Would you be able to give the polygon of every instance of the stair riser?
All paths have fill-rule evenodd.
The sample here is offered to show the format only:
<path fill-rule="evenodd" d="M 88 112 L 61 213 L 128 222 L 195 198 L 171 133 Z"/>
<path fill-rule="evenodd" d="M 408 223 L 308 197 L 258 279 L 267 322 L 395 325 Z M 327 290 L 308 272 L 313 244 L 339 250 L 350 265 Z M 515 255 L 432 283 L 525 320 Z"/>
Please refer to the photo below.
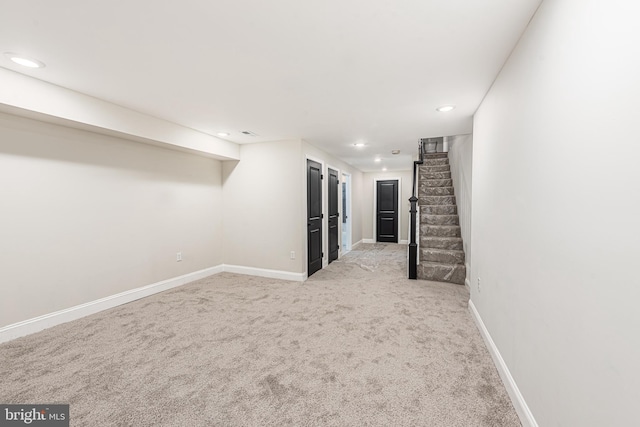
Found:
<path fill-rule="evenodd" d="M 420 229 L 421 235 L 427 237 L 431 236 L 434 237 L 461 237 L 460 226 L 444 226 L 424 225 L 420 225 Z"/>
<path fill-rule="evenodd" d="M 463 252 L 456 251 L 452 251 L 444 252 L 442 250 L 426 249 L 421 249 L 421 255 L 420 260 L 422 261 L 439 263 L 446 264 L 464 264 L 465 258 Z"/>
<path fill-rule="evenodd" d="M 453 183 L 452 179 L 433 179 L 429 180 L 425 179 L 420 179 L 419 181 L 419 185 L 420 191 L 421 191 L 426 188 L 439 187 L 452 187 Z"/>
<path fill-rule="evenodd" d="M 436 215 L 422 214 L 421 212 L 421 223 L 429 225 L 459 225 L 459 219 L 458 215 Z"/>
<path fill-rule="evenodd" d="M 454 250 L 463 250 L 463 243 L 461 239 L 457 238 L 439 238 L 441 239 L 430 237 L 422 237 L 420 240 L 420 247 L 423 248 L 441 249 Z"/>
<path fill-rule="evenodd" d="M 455 196 L 419 196 L 419 204 L 430 205 L 455 205 L 456 201 Z"/>
<path fill-rule="evenodd" d="M 419 176 L 420 176 L 421 181 L 423 179 L 451 179 L 451 172 L 420 172 Z"/>
<path fill-rule="evenodd" d="M 421 205 L 420 208 L 421 215 L 425 214 L 438 215 L 452 215 L 457 214 L 457 205 Z"/>
<path fill-rule="evenodd" d="M 424 166 L 420 167 L 420 171 L 423 172 L 450 172 L 450 166 L 448 165 L 426 165 L 428 166 Z"/>
<path fill-rule="evenodd" d="M 418 266 L 418 279 L 452 283 L 463 285 L 466 277 L 466 269 L 464 265 L 457 264 L 448 266 L 433 265 L 422 263 Z"/>
<path fill-rule="evenodd" d="M 423 165 L 429 166 L 434 165 L 448 165 L 449 163 L 449 159 L 447 158 L 438 158 L 436 159 L 425 159 Z"/>
<path fill-rule="evenodd" d="M 434 195 L 438 196 L 449 195 L 454 195 L 454 188 L 452 187 L 425 187 L 425 188 L 421 190 L 420 194 L 429 196 Z"/>

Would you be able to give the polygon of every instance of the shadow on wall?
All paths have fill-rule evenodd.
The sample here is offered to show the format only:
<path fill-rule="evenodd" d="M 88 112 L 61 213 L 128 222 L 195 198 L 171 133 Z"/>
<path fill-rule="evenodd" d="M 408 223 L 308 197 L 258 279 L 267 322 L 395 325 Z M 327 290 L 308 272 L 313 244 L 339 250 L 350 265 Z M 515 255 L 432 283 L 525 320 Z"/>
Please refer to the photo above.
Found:
<path fill-rule="evenodd" d="M 133 175 L 161 175 L 172 182 L 197 183 L 205 182 L 205 178 L 198 176 L 193 168 L 184 169 L 184 161 L 207 162 L 217 162 L 218 160 L 181 151 L 173 150 L 153 145 L 87 131 L 0 113 L 0 126 L 16 137 L 4 137 L 0 146 L 0 155 L 17 156 L 66 163 L 73 163 L 116 170 L 121 170 Z M 154 150 L 154 161 L 140 161 L 141 157 L 147 157 L 149 150 Z M 158 155 L 164 161 L 158 162 Z M 42 139 L 36 139 L 40 134 Z"/>
<path fill-rule="evenodd" d="M 222 171 L 222 185 L 224 185 L 232 174 L 235 169 L 239 163 L 241 161 L 237 160 L 230 160 L 226 161 L 223 161 L 222 164 L 223 164 Z"/>

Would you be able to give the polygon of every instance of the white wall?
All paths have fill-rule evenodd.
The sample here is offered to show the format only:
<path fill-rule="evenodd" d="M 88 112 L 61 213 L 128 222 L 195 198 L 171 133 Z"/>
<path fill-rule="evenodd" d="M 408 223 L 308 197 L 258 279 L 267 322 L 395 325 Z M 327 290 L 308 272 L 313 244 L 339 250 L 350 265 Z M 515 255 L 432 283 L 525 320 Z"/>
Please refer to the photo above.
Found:
<path fill-rule="evenodd" d="M 0 300 L 0 327 L 191 272 L 222 264 L 221 165 L 220 161 L 0 113 L 0 277 L 3 296 Z M 176 262 L 177 251 L 182 251 L 183 262 Z"/>
<path fill-rule="evenodd" d="M 470 277 L 471 251 L 470 252 L 471 242 L 472 181 L 473 137 L 471 134 L 465 134 L 448 137 L 449 145 L 449 151 L 448 155 L 453 182 L 461 229 L 461 234 L 463 241 L 463 248 L 465 252 L 465 262 L 467 269 L 467 281 Z"/>
<path fill-rule="evenodd" d="M 303 196 L 302 200 L 303 206 L 303 228 L 306 233 L 307 213 L 306 163 L 306 159 L 311 158 L 324 164 L 324 176 L 328 176 L 327 169 L 330 167 L 342 173 L 347 173 L 351 175 L 351 184 L 352 190 L 351 194 L 352 200 L 351 208 L 352 244 L 356 244 L 362 240 L 362 211 L 363 195 L 361 190 L 363 178 L 363 173 L 358 169 L 340 160 L 303 140 L 302 145 L 303 155 L 302 162 L 304 169 L 304 174 L 303 179 L 305 183 L 303 190 Z M 328 214 L 325 215 L 325 220 L 323 224 L 323 234 L 325 258 L 328 256 L 328 241 L 326 229 L 328 231 Z M 328 196 L 327 182 L 326 178 L 323 187 L 323 205 L 326 213 Z M 341 247 L 342 247 L 342 229 L 340 228 L 339 238 Z M 343 215 L 341 203 L 339 201 L 340 209 L 340 214 Z M 339 221 L 340 227 L 342 227 L 342 223 Z M 305 234 L 304 238 L 306 243 L 306 234 Z"/>
<path fill-rule="evenodd" d="M 640 326 L 638 265 L 640 230 L 640 146 L 637 141 L 640 112 L 640 25 L 640 3 L 620 0 L 545 0 L 475 116 L 473 152 L 472 275 L 471 298 L 539 426 L 629 426 L 638 424 L 637 398 L 640 387 Z M 481 293 L 476 288 L 476 278 L 482 277 Z"/>
<path fill-rule="evenodd" d="M 303 193 L 304 182 L 301 178 L 301 142 L 297 140 L 291 140 L 242 145 L 240 150 L 241 162 L 228 161 L 223 164 L 224 233 L 225 264 L 290 272 L 301 273 L 306 270 L 305 242 L 300 219 L 302 214 L 300 201 Z M 296 252 L 296 259 L 290 260 L 290 251 Z"/>
<path fill-rule="evenodd" d="M 241 162 L 223 162 L 224 231 L 225 264 L 303 274 L 307 272 L 306 217 L 306 158 L 312 158 L 323 163 L 325 177 L 329 166 L 352 175 L 353 198 L 352 205 L 353 242 L 361 240 L 360 203 L 359 189 L 362 178 L 361 172 L 321 150 L 299 139 L 241 145 Z M 328 251 L 326 202 L 327 192 L 325 183 L 323 191 L 325 213 L 324 240 L 325 264 L 327 263 Z M 295 251 L 295 260 L 290 259 L 291 251 Z"/>
<path fill-rule="evenodd" d="M 411 197 L 412 185 L 412 170 L 404 171 L 374 172 L 367 172 L 363 174 L 363 212 L 362 216 L 363 226 L 363 239 L 368 240 L 375 240 L 375 210 L 374 197 L 375 183 L 378 180 L 393 179 L 399 179 L 401 188 L 400 189 L 399 217 L 400 219 L 399 230 L 400 240 L 408 240 L 409 214 L 410 207 L 409 198 Z"/>

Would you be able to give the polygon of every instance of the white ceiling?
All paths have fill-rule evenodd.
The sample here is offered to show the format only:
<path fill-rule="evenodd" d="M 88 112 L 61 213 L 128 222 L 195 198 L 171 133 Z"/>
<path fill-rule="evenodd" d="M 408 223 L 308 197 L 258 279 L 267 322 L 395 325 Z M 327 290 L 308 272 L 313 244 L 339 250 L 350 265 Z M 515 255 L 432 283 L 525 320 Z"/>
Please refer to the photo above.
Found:
<path fill-rule="evenodd" d="M 1 0 L 0 52 L 18 52 L 42 60 L 47 67 L 31 71 L 0 57 L 0 66 L 214 135 L 222 130 L 231 134 L 226 140 L 243 143 L 302 138 L 364 171 L 408 169 L 420 138 L 471 133 L 472 116 L 541 0 L 184 0 L 177 1 L 125 0 L 97 1 L 77 0 Z M 450 113 L 436 113 L 435 108 L 444 104 L 454 104 L 458 107 Z M 402 155 L 391 158 L 391 149 L 402 149 Z M 241 135 L 244 129 L 257 133 L 255 137 Z M 352 145 L 360 140 L 367 145 L 359 149 Z M 382 156 L 383 162 L 374 163 L 375 155 Z"/>

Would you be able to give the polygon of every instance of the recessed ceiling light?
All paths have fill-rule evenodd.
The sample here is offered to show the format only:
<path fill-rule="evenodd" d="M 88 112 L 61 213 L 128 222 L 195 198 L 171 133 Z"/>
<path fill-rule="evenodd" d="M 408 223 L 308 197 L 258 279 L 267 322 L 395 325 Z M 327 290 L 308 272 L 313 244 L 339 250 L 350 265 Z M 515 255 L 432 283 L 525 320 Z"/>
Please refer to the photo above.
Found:
<path fill-rule="evenodd" d="M 374 161 L 377 162 L 381 162 L 381 158 L 375 158 Z"/>
<path fill-rule="evenodd" d="M 218 131 L 217 136 L 222 137 L 226 137 L 230 136 L 230 134 L 226 132 L 219 132 Z"/>
<path fill-rule="evenodd" d="M 31 58 L 25 56 L 10 52 L 5 52 L 5 56 L 13 62 L 26 67 L 33 68 L 41 68 L 46 67 L 44 63 L 35 59 Z"/>
<path fill-rule="evenodd" d="M 394 155 L 396 155 L 400 153 L 400 150 L 396 149 L 394 150 L 393 150 L 390 152 Z"/>
<path fill-rule="evenodd" d="M 357 143 L 352 144 L 356 147 L 364 147 L 365 145 L 365 144 L 360 142 L 358 143 Z"/>
<path fill-rule="evenodd" d="M 451 111 L 457 107 L 454 105 L 444 105 L 437 108 L 435 109 L 439 112 L 447 112 Z"/>
<path fill-rule="evenodd" d="M 381 169 L 383 170 L 381 171 L 387 171 L 387 168 L 385 167 Z"/>

